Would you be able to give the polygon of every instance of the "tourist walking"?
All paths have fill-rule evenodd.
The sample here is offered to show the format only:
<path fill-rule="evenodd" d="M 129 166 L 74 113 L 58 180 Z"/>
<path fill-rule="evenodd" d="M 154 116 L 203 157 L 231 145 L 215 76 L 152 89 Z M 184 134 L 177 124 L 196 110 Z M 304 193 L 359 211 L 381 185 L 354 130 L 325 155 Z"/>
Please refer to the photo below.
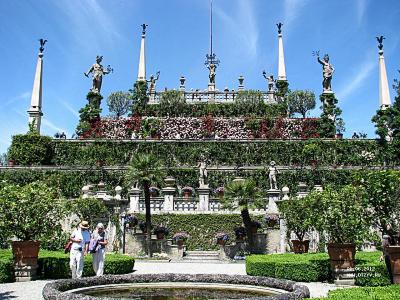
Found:
<path fill-rule="evenodd" d="M 82 221 L 74 231 L 69 239 L 73 242 L 72 243 L 70 254 L 70 266 L 72 274 L 72 278 L 81 278 L 82 276 L 84 264 L 84 257 L 88 252 L 88 247 L 90 239 L 89 225 L 87 221 Z"/>
<path fill-rule="evenodd" d="M 97 246 L 96 250 L 93 254 L 93 269 L 97 277 L 98 276 L 102 276 L 104 272 L 104 264 L 105 258 L 106 246 L 108 243 L 108 239 L 106 231 L 104 230 L 104 226 L 102 223 L 98 223 L 96 227 L 96 229 L 91 238 L 97 241 Z"/>

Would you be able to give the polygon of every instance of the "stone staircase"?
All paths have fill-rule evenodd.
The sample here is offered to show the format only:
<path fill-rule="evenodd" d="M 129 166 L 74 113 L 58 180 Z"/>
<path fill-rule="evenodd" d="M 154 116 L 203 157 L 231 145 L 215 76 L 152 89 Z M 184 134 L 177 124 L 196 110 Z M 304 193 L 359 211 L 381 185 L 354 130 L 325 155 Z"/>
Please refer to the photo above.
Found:
<path fill-rule="evenodd" d="M 194 262 L 213 263 L 219 263 L 223 262 L 219 257 L 219 252 L 217 251 L 185 251 L 186 255 L 184 256 L 182 261 L 185 262 Z"/>

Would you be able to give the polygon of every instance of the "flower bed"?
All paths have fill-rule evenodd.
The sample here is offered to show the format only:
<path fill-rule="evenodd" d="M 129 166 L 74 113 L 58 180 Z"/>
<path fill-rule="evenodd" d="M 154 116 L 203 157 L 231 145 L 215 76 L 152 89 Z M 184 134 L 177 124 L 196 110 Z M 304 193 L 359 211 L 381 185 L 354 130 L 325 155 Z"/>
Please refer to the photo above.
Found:
<path fill-rule="evenodd" d="M 41 278 L 52 279 L 70 278 L 69 255 L 59 251 L 40 251 L 38 262 L 39 266 L 38 270 L 38 274 Z M 134 264 L 134 258 L 124 255 L 110 254 L 106 256 L 104 271 L 105 274 L 126 274 L 132 272 Z M 14 280 L 13 270 L 12 253 L 8 250 L 0 250 L 0 283 L 6 282 L 10 282 Z M 94 272 L 92 266 L 92 254 L 85 257 L 84 271 L 83 276 L 94 276 Z"/>
<path fill-rule="evenodd" d="M 208 138 L 223 139 L 247 139 L 252 138 L 275 139 L 280 138 L 284 139 L 299 138 L 318 138 L 318 124 L 319 120 L 314 118 L 280 118 L 276 119 L 248 118 L 227 118 L 207 116 L 202 118 L 188 117 L 158 118 L 153 117 L 111 118 L 105 118 L 91 123 L 91 127 L 81 136 L 84 138 L 94 137 L 95 138 L 118 139 L 147 139 L 151 138 L 172 139 L 204 139 Z"/>
<path fill-rule="evenodd" d="M 328 281 L 332 279 L 331 276 L 329 258 L 326 253 L 311 254 L 290 254 L 256 255 L 250 256 L 246 258 L 246 271 L 248 275 L 281 278 L 297 281 L 311 282 L 316 281 Z M 356 257 L 356 284 L 362 286 L 381 286 L 390 284 L 386 268 L 383 262 L 379 262 L 380 252 L 357 252 Z"/>

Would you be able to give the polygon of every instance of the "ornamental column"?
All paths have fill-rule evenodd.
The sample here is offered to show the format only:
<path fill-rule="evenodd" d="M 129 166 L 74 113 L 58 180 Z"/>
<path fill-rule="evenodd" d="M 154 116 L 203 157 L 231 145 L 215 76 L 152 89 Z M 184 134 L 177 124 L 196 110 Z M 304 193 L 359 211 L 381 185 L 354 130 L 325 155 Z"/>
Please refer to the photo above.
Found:
<path fill-rule="evenodd" d="M 47 41 L 48 40 L 40 39 L 40 45 L 37 63 L 35 76 L 34 81 L 31 98 L 31 105 L 28 111 L 29 119 L 28 118 L 29 126 L 40 134 L 41 120 L 42 115 L 43 117 L 42 108 L 42 86 L 43 64 L 43 56 L 44 46 Z"/>
<path fill-rule="evenodd" d="M 130 191 L 129 192 L 129 209 L 128 213 L 132 213 L 131 214 L 140 212 L 140 207 L 139 203 L 140 199 L 141 191 L 140 189 L 136 187 L 132 187 Z"/>
<path fill-rule="evenodd" d="M 146 81 L 146 71 L 145 52 L 145 45 L 146 29 L 148 25 L 144 24 L 142 24 L 142 30 L 141 43 L 140 54 L 138 72 L 138 76 L 137 81 Z"/>
<path fill-rule="evenodd" d="M 283 24 L 282 23 L 278 23 L 277 25 L 278 29 L 278 81 L 287 81 L 286 75 L 286 71 L 284 55 L 283 38 L 281 29 Z"/>
<path fill-rule="evenodd" d="M 383 40 L 386 39 L 382 36 L 378 37 L 377 38 L 379 45 L 378 44 L 379 52 L 379 97 L 380 109 L 384 110 L 390 107 L 391 107 L 391 100 L 389 87 L 386 68 L 385 63 L 383 47 Z"/>

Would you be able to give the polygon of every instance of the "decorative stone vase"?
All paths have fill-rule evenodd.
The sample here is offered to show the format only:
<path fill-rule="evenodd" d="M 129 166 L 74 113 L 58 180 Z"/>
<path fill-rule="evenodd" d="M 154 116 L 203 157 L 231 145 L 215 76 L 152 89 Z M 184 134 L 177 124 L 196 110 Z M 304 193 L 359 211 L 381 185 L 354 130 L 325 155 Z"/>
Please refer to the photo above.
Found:
<path fill-rule="evenodd" d="M 400 284 L 400 246 L 389 246 L 387 249 L 388 253 L 390 257 L 391 266 L 393 277 L 393 283 L 396 284 Z"/>
<path fill-rule="evenodd" d="M 328 253 L 330 258 L 331 270 L 354 268 L 355 264 L 355 257 L 356 249 L 354 244 L 350 243 L 328 243 L 327 248 L 328 246 Z"/>
<path fill-rule="evenodd" d="M 343 139 L 343 134 L 341 133 L 337 133 L 336 135 L 336 139 Z"/>
<path fill-rule="evenodd" d="M 309 245 L 310 241 L 308 240 L 301 241 L 299 240 L 291 240 L 291 241 L 293 245 L 293 250 L 295 254 L 298 254 L 307 253 L 309 249 Z"/>
<path fill-rule="evenodd" d="M 184 191 L 184 198 L 190 198 L 191 194 L 189 191 Z"/>
<path fill-rule="evenodd" d="M 165 233 L 163 232 L 158 232 L 156 235 L 157 239 L 160 240 L 164 239 L 165 237 Z"/>

